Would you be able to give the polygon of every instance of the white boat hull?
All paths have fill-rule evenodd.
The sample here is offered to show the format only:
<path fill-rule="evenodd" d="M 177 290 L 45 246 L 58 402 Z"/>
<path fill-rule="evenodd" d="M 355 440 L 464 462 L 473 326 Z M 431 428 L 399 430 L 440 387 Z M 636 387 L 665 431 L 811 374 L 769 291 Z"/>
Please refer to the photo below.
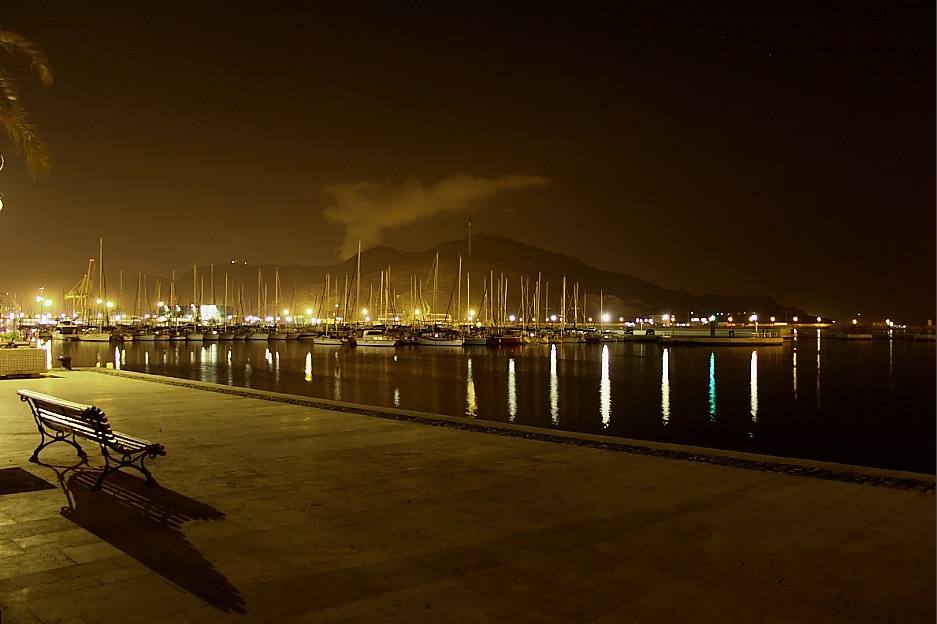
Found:
<path fill-rule="evenodd" d="M 112 336 L 110 332 L 87 332 L 85 333 L 79 334 L 78 338 L 83 341 L 100 342 L 108 342 L 111 340 Z"/>
<path fill-rule="evenodd" d="M 314 345 L 333 346 L 342 346 L 343 342 L 340 338 L 324 336 L 319 337 L 314 337 Z"/>
<path fill-rule="evenodd" d="M 377 339 L 367 340 L 363 340 L 357 339 L 356 343 L 358 347 L 366 347 L 391 348 L 396 346 L 396 339 L 387 339 L 381 340 Z"/>
<path fill-rule="evenodd" d="M 466 342 L 462 339 L 440 339 L 419 337 L 417 340 L 417 344 L 421 346 L 462 346 Z"/>

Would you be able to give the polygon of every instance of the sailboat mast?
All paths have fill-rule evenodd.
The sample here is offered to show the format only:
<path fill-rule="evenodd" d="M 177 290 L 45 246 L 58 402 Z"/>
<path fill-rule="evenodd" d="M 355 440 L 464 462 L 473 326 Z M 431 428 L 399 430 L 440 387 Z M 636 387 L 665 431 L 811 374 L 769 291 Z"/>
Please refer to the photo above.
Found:
<path fill-rule="evenodd" d="M 175 325 L 176 302 L 175 281 L 175 270 L 173 269 L 171 273 L 170 292 L 170 318 L 173 319 L 173 325 Z"/>
<path fill-rule="evenodd" d="M 433 301 L 432 312 L 434 316 L 434 325 L 435 323 L 436 305 L 437 301 L 438 281 L 438 266 L 439 262 L 438 251 L 435 256 L 434 271 L 433 296 Z"/>
<path fill-rule="evenodd" d="M 98 287 L 99 293 L 98 300 L 100 305 L 103 305 L 104 312 L 103 317 L 105 325 L 109 324 L 108 314 L 106 302 L 106 291 L 104 267 L 103 254 L 103 238 L 99 238 L 99 278 Z"/>
<path fill-rule="evenodd" d="M 356 322 L 359 318 L 360 298 L 360 283 L 361 277 L 360 268 L 361 242 L 358 240 L 358 249 L 355 274 L 356 278 L 355 315 Z"/>
<path fill-rule="evenodd" d="M 466 272 L 466 303 L 467 307 L 471 307 L 470 288 L 470 273 Z M 467 309 L 464 315 L 465 320 L 470 320 L 469 314 Z"/>
<path fill-rule="evenodd" d="M 257 305 L 255 318 L 261 316 L 261 310 L 260 305 L 262 293 L 262 281 L 261 270 L 258 266 L 257 292 Z"/>
<path fill-rule="evenodd" d="M 275 326 L 279 323 L 280 305 L 279 301 L 280 289 L 280 282 L 279 277 L 278 268 L 275 268 L 275 301 L 274 318 Z"/>
<path fill-rule="evenodd" d="M 141 315 L 140 311 L 141 305 L 141 284 L 142 274 L 138 272 L 138 280 L 134 306 L 133 315 L 134 319 L 139 318 Z"/>
<path fill-rule="evenodd" d="M 566 317 L 566 277 L 564 273 L 562 281 L 562 291 L 561 314 L 561 330 L 565 329 Z"/>
<path fill-rule="evenodd" d="M 223 302 L 223 309 L 222 313 L 223 319 L 223 325 L 225 329 L 227 329 L 228 319 L 227 301 L 228 299 L 228 275 L 225 271 L 224 293 Z"/>
<path fill-rule="evenodd" d="M 456 311 L 456 315 L 462 316 L 461 299 L 461 285 L 462 263 L 462 258 L 460 253 L 459 256 L 458 279 L 458 293 Z M 456 324 L 458 326 L 460 319 L 459 319 Z"/>

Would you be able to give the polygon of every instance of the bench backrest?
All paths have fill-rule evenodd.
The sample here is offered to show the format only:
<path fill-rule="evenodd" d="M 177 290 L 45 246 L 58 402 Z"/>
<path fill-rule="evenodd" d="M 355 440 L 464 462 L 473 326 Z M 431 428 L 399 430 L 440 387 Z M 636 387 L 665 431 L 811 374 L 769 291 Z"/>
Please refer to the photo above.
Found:
<path fill-rule="evenodd" d="M 99 438 L 113 438 L 113 433 L 108 422 L 107 418 L 99 408 L 69 401 L 23 389 L 19 389 L 17 394 L 29 403 L 36 418 L 44 423 L 57 429 L 64 425 L 85 429 L 89 433 L 94 432 Z"/>

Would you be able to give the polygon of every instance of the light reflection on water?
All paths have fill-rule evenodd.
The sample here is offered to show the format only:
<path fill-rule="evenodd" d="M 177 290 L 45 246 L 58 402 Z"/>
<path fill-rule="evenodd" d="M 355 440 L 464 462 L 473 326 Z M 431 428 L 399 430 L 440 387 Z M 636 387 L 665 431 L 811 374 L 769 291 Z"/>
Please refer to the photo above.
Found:
<path fill-rule="evenodd" d="M 517 394 L 515 368 L 515 359 L 511 357 L 508 363 L 508 377 L 507 386 L 508 390 L 507 397 L 508 416 L 509 422 L 514 423 L 517 415 Z"/>
<path fill-rule="evenodd" d="M 792 346 L 792 368 L 793 386 L 794 398 L 797 399 L 797 345 L 795 342 Z"/>
<path fill-rule="evenodd" d="M 557 371 L 557 344 L 550 344 L 550 410 L 552 425 L 559 426 L 559 381 Z"/>
<path fill-rule="evenodd" d="M 664 426 L 668 425 L 670 418 L 670 391 L 669 368 L 669 348 L 663 348 L 662 363 L 661 400 L 661 419 Z"/>
<path fill-rule="evenodd" d="M 467 360 L 466 400 L 466 415 L 472 418 L 476 418 L 478 408 L 472 369 L 472 359 L 470 356 Z"/>
<path fill-rule="evenodd" d="M 750 405 L 752 424 L 757 423 L 758 413 L 758 356 L 757 351 L 752 351 L 751 357 L 750 380 L 750 395 L 751 401 Z"/>
<path fill-rule="evenodd" d="M 821 338 L 822 330 L 818 329 L 816 333 L 816 347 L 817 351 L 816 362 L 816 404 L 819 411 L 821 404 L 820 390 L 821 386 L 820 381 L 820 373 L 821 369 L 820 365 L 821 359 Z"/>
<path fill-rule="evenodd" d="M 603 429 L 608 429 L 611 419 L 611 380 L 609 374 L 609 347 L 606 343 L 602 349 L 602 367 L 600 393 L 600 406 Z"/>
<path fill-rule="evenodd" d="M 483 349 L 398 347 L 392 350 L 357 350 L 353 348 L 327 348 L 291 341 L 268 343 L 252 341 L 193 346 L 186 342 L 108 343 L 52 343 L 51 358 L 68 351 L 74 367 L 102 366 L 328 399 L 581 432 L 912 470 L 933 473 L 935 392 L 934 344 L 898 339 L 872 341 L 859 350 L 849 341 L 801 336 L 796 344 L 752 349 L 680 347 L 628 343 L 532 345 L 510 349 Z M 797 356 L 812 349 L 816 342 L 816 360 Z M 821 403 L 821 352 L 823 358 Z"/>
<path fill-rule="evenodd" d="M 709 364 L 709 392 L 708 399 L 709 417 L 711 422 L 716 422 L 716 392 L 715 369 L 715 353 L 714 351 L 710 353 Z"/>

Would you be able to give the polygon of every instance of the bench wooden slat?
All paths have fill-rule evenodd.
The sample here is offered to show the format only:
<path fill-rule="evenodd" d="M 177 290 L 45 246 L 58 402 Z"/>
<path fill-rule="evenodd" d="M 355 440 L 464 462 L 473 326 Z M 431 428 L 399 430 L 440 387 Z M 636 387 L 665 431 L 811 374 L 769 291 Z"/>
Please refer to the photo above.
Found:
<path fill-rule="evenodd" d="M 23 389 L 19 389 L 17 393 L 21 396 L 30 398 L 40 403 L 44 403 L 49 406 L 54 406 L 59 409 L 68 411 L 63 414 L 68 416 L 70 412 L 76 414 L 80 414 L 93 409 L 93 406 L 74 402 L 57 398 L 50 395 L 40 393 Z"/>

